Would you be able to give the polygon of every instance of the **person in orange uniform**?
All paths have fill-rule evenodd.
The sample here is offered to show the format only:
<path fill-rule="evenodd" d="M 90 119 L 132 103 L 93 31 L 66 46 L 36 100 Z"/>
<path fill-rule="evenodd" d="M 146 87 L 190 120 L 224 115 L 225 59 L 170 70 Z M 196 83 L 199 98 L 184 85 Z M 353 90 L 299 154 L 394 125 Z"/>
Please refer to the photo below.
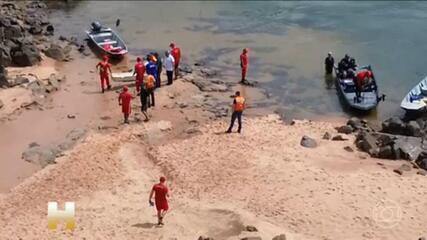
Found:
<path fill-rule="evenodd" d="M 122 108 L 122 112 L 124 115 L 124 123 L 130 124 L 129 123 L 129 119 L 128 119 L 131 112 L 131 101 L 133 97 L 131 93 L 129 93 L 128 88 L 129 87 L 125 86 L 124 85 L 123 90 L 120 94 L 118 100 L 120 106 L 121 104 Z"/>
<path fill-rule="evenodd" d="M 237 117 L 238 123 L 238 133 L 241 133 L 242 123 L 242 115 L 243 111 L 245 108 L 245 99 L 241 96 L 239 91 L 238 90 L 235 94 L 233 104 L 233 111 L 231 121 L 231 123 L 226 133 L 231 133 L 236 119 Z"/>
<path fill-rule="evenodd" d="M 153 75 L 149 75 L 145 78 L 144 85 L 147 92 L 148 100 L 149 98 L 148 105 L 149 109 L 152 105 L 154 108 L 155 104 L 155 98 L 154 94 L 155 86 L 155 81 L 156 81 L 154 76 Z M 151 97 L 151 102 L 150 100 Z"/>
<path fill-rule="evenodd" d="M 135 83 L 136 91 L 139 95 L 141 88 L 141 84 L 142 84 L 144 79 L 144 75 L 146 70 L 145 66 L 142 61 L 140 57 L 137 57 L 133 75 L 137 74 L 136 75 Z"/>
<path fill-rule="evenodd" d="M 181 52 L 180 48 L 178 48 L 173 41 L 170 45 L 171 50 L 170 52 L 173 57 L 175 61 L 175 67 L 174 65 L 175 75 L 175 80 L 177 79 L 179 72 L 179 65 L 181 56 Z"/>
<path fill-rule="evenodd" d="M 168 202 L 168 198 L 170 197 L 168 188 L 167 187 L 165 183 L 166 182 L 166 178 L 164 177 L 160 177 L 160 182 L 154 185 L 150 193 L 149 200 L 149 204 L 154 207 L 154 202 L 152 201 L 153 195 L 155 199 L 155 204 L 157 212 L 158 221 L 158 225 L 163 225 L 163 219 L 169 208 Z"/>
<path fill-rule="evenodd" d="M 99 62 L 96 66 L 97 70 L 99 69 L 101 85 L 102 93 L 104 93 L 105 89 L 105 82 L 107 85 L 108 89 L 111 89 L 111 86 L 109 80 L 109 76 L 111 73 L 111 65 L 108 61 L 108 56 L 104 56 L 103 59 L 103 61 Z"/>
<path fill-rule="evenodd" d="M 361 94 L 362 90 L 363 92 L 363 87 L 373 75 L 371 71 L 369 70 L 365 70 L 358 72 L 355 77 L 355 86 L 356 98 L 359 103 L 361 96 Z"/>
<path fill-rule="evenodd" d="M 244 48 L 241 55 L 240 56 L 241 74 L 241 83 L 243 83 L 248 80 L 246 80 L 246 75 L 249 63 L 248 53 L 248 49 L 246 48 Z"/>

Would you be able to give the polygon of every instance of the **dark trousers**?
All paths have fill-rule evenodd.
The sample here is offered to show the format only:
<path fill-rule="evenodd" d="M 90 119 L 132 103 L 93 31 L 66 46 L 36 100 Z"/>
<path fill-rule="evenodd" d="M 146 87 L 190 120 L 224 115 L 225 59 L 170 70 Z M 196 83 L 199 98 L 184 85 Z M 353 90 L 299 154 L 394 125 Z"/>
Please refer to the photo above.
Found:
<path fill-rule="evenodd" d="M 148 105 L 148 93 L 146 89 L 142 88 L 141 91 L 140 95 L 141 107 L 141 111 L 143 112 L 147 111 Z"/>
<path fill-rule="evenodd" d="M 231 123 L 228 130 L 227 131 L 227 132 L 231 132 L 234 125 L 234 123 L 237 117 L 238 123 L 238 130 L 239 134 L 241 131 L 242 123 L 241 118 L 242 120 L 242 112 L 237 111 L 233 111 L 231 119 Z"/>
<path fill-rule="evenodd" d="M 166 84 L 171 85 L 173 82 L 173 71 L 166 71 L 168 83 Z"/>
<path fill-rule="evenodd" d="M 148 90 L 148 107 L 155 106 L 155 102 L 154 89 L 150 90 Z M 151 97 L 151 101 L 150 99 Z"/>
<path fill-rule="evenodd" d="M 161 70 L 159 70 L 157 74 L 156 84 L 156 88 L 160 88 L 161 86 Z"/>

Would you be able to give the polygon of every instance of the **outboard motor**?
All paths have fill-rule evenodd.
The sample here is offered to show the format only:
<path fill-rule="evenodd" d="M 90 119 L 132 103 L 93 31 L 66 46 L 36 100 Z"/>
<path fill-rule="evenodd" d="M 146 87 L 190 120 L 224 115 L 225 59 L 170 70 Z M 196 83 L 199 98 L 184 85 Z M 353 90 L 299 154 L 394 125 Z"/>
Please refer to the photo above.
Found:
<path fill-rule="evenodd" d="M 93 31 L 97 32 L 101 30 L 102 26 L 99 22 L 95 21 L 97 22 L 92 22 L 91 25 Z"/>

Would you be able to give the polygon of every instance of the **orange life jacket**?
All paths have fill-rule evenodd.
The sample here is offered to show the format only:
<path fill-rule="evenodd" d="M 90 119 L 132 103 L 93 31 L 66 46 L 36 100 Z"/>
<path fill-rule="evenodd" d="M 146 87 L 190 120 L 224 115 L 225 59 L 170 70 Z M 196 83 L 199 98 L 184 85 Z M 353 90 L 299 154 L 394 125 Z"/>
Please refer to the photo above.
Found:
<path fill-rule="evenodd" d="M 146 89 L 153 89 L 155 86 L 155 81 L 154 76 L 150 75 L 148 75 L 146 79 L 145 84 Z"/>
<path fill-rule="evenodd" d="M 245 99 L 243 97 L 239 96 L 237 96 L 236 98 L 235 96 L 234 111 L 236 111 L 240 112 L 244 110 L 245 106 Z"/>

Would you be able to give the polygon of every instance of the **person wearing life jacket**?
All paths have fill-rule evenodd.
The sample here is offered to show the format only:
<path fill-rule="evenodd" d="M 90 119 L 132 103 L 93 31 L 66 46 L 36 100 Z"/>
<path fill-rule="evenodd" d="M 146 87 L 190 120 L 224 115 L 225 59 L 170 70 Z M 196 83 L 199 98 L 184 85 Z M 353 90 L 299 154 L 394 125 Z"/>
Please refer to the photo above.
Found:
<path fill-rule="evenodd" d="M 122 108 L 122 112 L 124 115 L 124 123 L 129 124 L 129 120 L 128 119 L 131 112 L 131 101 L 133 97 L 131 93 L 128 91 L 128 87 L 126 86 L 124 86 L 122 91 L 119 96 L 118 100 L 119 104 Z"/>
<path fill-rule="evenodd" d="M 231 133 L 232 131 L 233 126 L 236 119 L 237 117 L 238 123 L 238 133 L 241 133 L 242 123 L 242 119 L 241 121 L 243 111 L 244 111 L 246 103 L 245 104 L 245 99 L 241 96 L 239 91 L 238 90 L 235 94 L 233 104 L 233 111 L 231 119 L 231 123 L 226 133 Z"/>
<path fill-rule="evenodd" d="M 175 75 L 175 81 L 178 77 L 179 71 L 179 66 L 181 55 L 181 49 L 178 47 L 177 47 L 175 43 L 171 42 L 169 46 L 170 46 L 171 49 L 170 52 L 173 57 L 175 61 L 175 67 L 174 65 Z"/>
<path fill-rule="evenodd" d="M 148 75 L 145 79 L 144 84 L 146 92 L 147 90 L 148 98 L 148 106 L 150 109 L 151 105 L 153 108 L 155 105 L 155 98 L 154 94 L 155 86 L 155 77 L 152 75 Z M 151 102 L 150 100 L 151 97 Z"/>
<path fill-rule="evenodd" d="M 241 55 L 240 56 L 241 75 L 241 83 L 243 83 L 248 80 L 246 80 L 246 75 L 249 63 L 248 53 L 248 49 L 246 48 L 244 48 Z"/>
<path fill-rule="evenodd" d="M 111 86 L 109 80 L 109 76 L 111 73 L 111 65 L 108 61 L 108 56 L 104 56 L 103 59 L 103 61 L 99 62 L 96 66 L 97 70 L 99 70 L 101 85 L 102 93 L 104 93 L 105 88 L 105 84 L 106 84 L 108 89 L 111 89 Z"/>
<path fill-rule="evenodd" d="M 361 97 L 361 92 L 362 92 L 365 85 L 366 84 L 368 83 L 370 78 L 372 78 L 373 75 L 371 71 L 366 69 L 361 71 L 360 71 L 356 74 L 354 78 L 356 97 L 358 101 Z"/>
<path fill-rule="evenodd" d="M 142 82 L 143 83 L 145 71 L 146 71 L 145 65 L 143 63 L 140 57 L 137 57 L 133 75 L 137 74 L 136 75 L 135 81 L 136 91 L 139 95 L 140 92 Z"/>
<path fill-rule="evenodd" d="M 158 76 L 157 77 L 158 72 L 157 63 L 157 59 L 154 55 L 150 54 L 147 59 L 148 61 L 148 62 L 145 67 L 146 67 L 146 71 L 147 75 L 152 75 L 157 82 Z"/>

